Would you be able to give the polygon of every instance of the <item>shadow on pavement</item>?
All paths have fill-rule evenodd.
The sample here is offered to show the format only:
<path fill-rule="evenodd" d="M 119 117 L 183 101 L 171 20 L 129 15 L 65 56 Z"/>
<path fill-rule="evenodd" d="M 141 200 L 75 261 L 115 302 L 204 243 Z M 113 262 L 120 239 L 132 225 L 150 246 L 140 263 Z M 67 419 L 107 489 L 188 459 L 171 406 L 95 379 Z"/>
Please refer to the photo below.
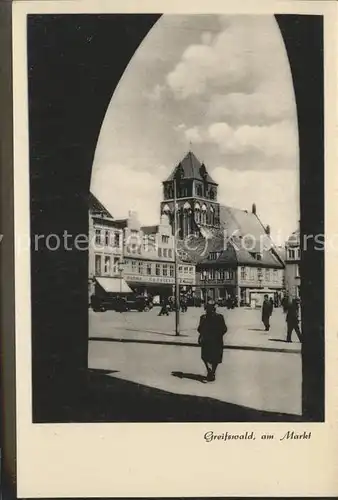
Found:
<path fill-rule="evenodd" d="M 174 346 L 187 347 L 201 347 L 197 342 L 183 342 L 171 340 L 130 339 L 121 338 L 103 337 L 89 337 L 88 341 L 97 342 L 104 342 L 127 343 L 145 344 L 162 345 Z M 300 354 L 300 350 L 289 349 L 283 348 L 268 347 L 249 345 L 242 345 L 226 344 L 223 349 L 238 350 L 244 350 L 266 352 L 284 353 L 295 354 Z"/>
<path fill-rule="evenodd" d="M 124 328 L 124 331 L 136 332 L 141 333 L 150 333 L 152 334 L 175 338 L 175 333 L 168 333 L 151 330 L 137 329 L 133 328 Z M 180 333 L 180 337 L 188 337 L 188 335 L 187 335 Z"/>
<path fill-rule="evenodd" d="M 297 416 L 257 410 L 234 404 L 222 402 L 211 398 L 176 394 L 127 381 L 111 376 L 115 371 L 88 370 L 86 388 L 82 393 L 78 393 L 76 398 L 72 397 L 70 402 L 53 401 L 56 408 L 44 408 L 44 418 L 39 419 L 39 423 L 48 422 L 72 423 L 99 422 L 299 422 L 303 421 L 301 417 Z"/>
<path fill-rule="evenodd" d="M 174 371 L 170 374 L 173 376 L 182 379 L 188 379 L 198 381 L 203 383 L 206 382 L 206 377 L 202 375 L 198 374 L 186 373 L 178 371 Z"/>

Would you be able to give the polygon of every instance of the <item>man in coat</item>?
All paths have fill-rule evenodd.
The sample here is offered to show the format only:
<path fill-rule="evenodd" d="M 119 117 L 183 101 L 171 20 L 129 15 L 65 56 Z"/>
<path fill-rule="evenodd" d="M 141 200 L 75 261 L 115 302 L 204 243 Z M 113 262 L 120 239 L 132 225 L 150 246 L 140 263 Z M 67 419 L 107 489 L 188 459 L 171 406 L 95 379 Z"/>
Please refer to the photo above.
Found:
<path fill-rule="evenodd" d="M 198 329 L 199 335 L 198 342 L 201 347 L 201 357 L 207 369 L 207 381 L 214 381 L 216 377 L 216 371 L 219 364 L 222 363 L 223 355 L 223 336 L 227 331 L 227 327 L 225 323 L 224 316 L 221 314 L 216 313 L 216 308 L 214 302 L 209 301 L 205 308 L 205 313 L 200 318 Z"/>
<path fill-rule="evenodd" d="M 302 341 L 302 337 L 299 326 L 298 309 L 299 311 L 299 303 L 297 299 L 293 299 L 287 311 L 286 317 L 287 327 L 287 342 L 292 342 L 292 338 L 291 340 L 293 330 L 295 330 L 300 342 Z"/>
<path fill-rule="evenodd" d="M 262 321 L 264 325 L 265 329 L 265 331 L 269 331 L 270 327 L 270 318 L 272 313 L 273 307 L 270 302 L 268 296 L 269 295 L 264 295 L 264 300 L 262 306 Z"/>

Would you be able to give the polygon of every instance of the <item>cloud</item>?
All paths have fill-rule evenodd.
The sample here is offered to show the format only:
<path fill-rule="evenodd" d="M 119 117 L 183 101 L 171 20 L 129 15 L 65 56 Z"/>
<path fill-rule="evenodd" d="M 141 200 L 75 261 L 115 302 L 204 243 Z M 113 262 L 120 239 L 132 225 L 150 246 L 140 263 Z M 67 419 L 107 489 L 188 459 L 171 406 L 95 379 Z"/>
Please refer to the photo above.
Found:
<path fill-rule="evenodd" d="M 186 125 L 183 123 L 178 124 L 180 125 L 176 125 L 173 127 L 175 131 L 180 133 L 186 129 Z"/>
<path fill-rule="evenodd" d="M 152 88 L 153 89 L 149 92 L 145 92 L 145 96 L 151 101 L 155 102 L 160 101 L 163 96 L 164 91 L 165 93 L 166 87 L 165 85 L 157 84 Z"/>
<path fill-rule="evenodd" d="M 265 124 L 284 120 L 291 119 L 295 116 L 295 103 L 288 93 L 272 92 L 270 90 L 265 92 L 260 91 L 249 94 L 241 93 L 232 93 L 225 95 L 215 95 L 211 97 L 207 113 L 210 119 L 223 119 L 234 124 L 246 123 L 247 124 Z"/>
<path fill-rule="evenodd" d="M 160 202 L 162 198 L 162 182 L 168 173 L 167 167 L 162 165 L 152 172 L 135 170 L 125 165 L 113 164 L 102 166 L 93 172 L 91 183 L 91 190 L 99 199 L 111 212 L 114 218 L 119 218 L 126 217 L 131 209 L 137 212 L 142 224 L 147 224 L 158 223 Z M 111 186 L 115 186 L 114 190 Z"/>
<path fill-rule="evenodd" d="M 288 121 L 284 121 L 263 126 L 251 125 L 243 125 L 234 127 L 225 122 L 217 122 L 204 127 L 195 127 L 185 130 L 186 137 L 190 137 L 193 142 L 198 143 L 202 143 L 217 146 L 219 153 L 228 157 L 237 157 L 245 168 L 255 168 L 259 169 L 264 168 L 271 168 L 271 160 L 280 160 L 285 163 L 286 168 L 294 167 L 297 161 L 298 149 L 298 139 L 297 130 L 293 122 Z M 251 155 L 253 162 L 246 159 Z M 240 167 L 237 160 L 237 168 Z"/>
<path fill-rule="evenodd" d="M 231 206 L 250 211 L 254 202 L 257 206 L 257 213 L 264 225 L 270 224 L 275 243 L 283 243 L 296 228 L 299 215 L 299 210 L 298 203 L 299 177 L 297 171 L 284 171 L 272 169 L 263 173 L 259 171 L 244 171 L 232 170 L 219 166 L 212 170 L 211 175 L 219 185 L 218 198 L 220 203 Z"/>
<path fill-rule="evenodd" d="M 234 128 L 223 122 L 211 124 L 207 131 L 210 141 L 216 143 L 222 153 L 241 154 L 256 151 L 269 158 L 280 156 L 286 158 L 294 158 L 297 151 L 297 133 L 291 122 L 284 121 L 267 126 L 256 126 L 244 125 Z"/>
<path fill-rule="evenodd" d="M 223 92 L 253 92 L 263 82 L 270 80 L 278 81 L 280 76 L 285 73 L 285 65 L 288 71 L 283 44 L 277 24 L 272 16 L 234 16 L 232 20 L 227 18 L 224 28 L 213 37 L 202 34 L 202 43 L 188 46 L 183 53 L 180 61 L 167 76 L 167 83 L 177 99 L 184 99 L 217 89 Z"/>
<path fill-rule="evenodd" d="M 186 129 L 185 132 L 185 136 L 188 141 L 196 144 L 199 143 L 203 142 L 203 138 L 200 131 L 198 127 L 191 127 L 193 128 Z"/>

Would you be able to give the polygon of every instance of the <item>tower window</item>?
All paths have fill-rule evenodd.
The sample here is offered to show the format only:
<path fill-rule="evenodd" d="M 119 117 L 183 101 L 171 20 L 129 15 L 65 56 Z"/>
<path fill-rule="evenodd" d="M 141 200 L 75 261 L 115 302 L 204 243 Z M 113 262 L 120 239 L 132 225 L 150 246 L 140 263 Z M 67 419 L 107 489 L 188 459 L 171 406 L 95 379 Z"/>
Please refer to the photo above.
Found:
<path fill-rule="evenodd" d="M 197 190 L 196 188 L 197 196 L 202 196 L 202 187 L 201 185 L 197 185 Z"/>

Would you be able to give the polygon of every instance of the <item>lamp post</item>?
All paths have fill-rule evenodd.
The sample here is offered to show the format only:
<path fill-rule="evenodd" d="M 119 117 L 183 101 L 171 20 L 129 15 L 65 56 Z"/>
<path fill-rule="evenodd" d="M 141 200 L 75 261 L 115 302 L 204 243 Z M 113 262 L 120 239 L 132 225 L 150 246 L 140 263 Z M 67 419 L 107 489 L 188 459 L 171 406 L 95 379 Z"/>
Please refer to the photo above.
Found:
<path fill-rule="evenodd" d="M 174 175 L 174 219 L 173 223 L 174 235 L 174 268 L 175 290 L 175 335 L 178 336 L 180 335 L 180 318 L 179 316 L 180 312 L 180 308 L 179 285 L 178 260 L 177 251 L 177 234 L 179 229 L 178 224 L 177 217 L 178 213 L 177 206 L 177 185 L 179 178 L 179 168 L 178 166 Z"/>
<path fill-rule="evenodd" d="M 204 291 L 205 289 L 204 298 L 204 304 L 206 307 L 207 303 L 207 272 L 205 269 L 202 273 L 203 279 L 202 277 L 202 282 L 204 282 Z"/>
<path fill-rule="evenodd" d="M 118 264 L 118 268 L 117 269 L 119 274 L 120 286 L 120 294 L 122 294 L 122 284 L 123 274 L 125 262 L 120 260 Z"/>

